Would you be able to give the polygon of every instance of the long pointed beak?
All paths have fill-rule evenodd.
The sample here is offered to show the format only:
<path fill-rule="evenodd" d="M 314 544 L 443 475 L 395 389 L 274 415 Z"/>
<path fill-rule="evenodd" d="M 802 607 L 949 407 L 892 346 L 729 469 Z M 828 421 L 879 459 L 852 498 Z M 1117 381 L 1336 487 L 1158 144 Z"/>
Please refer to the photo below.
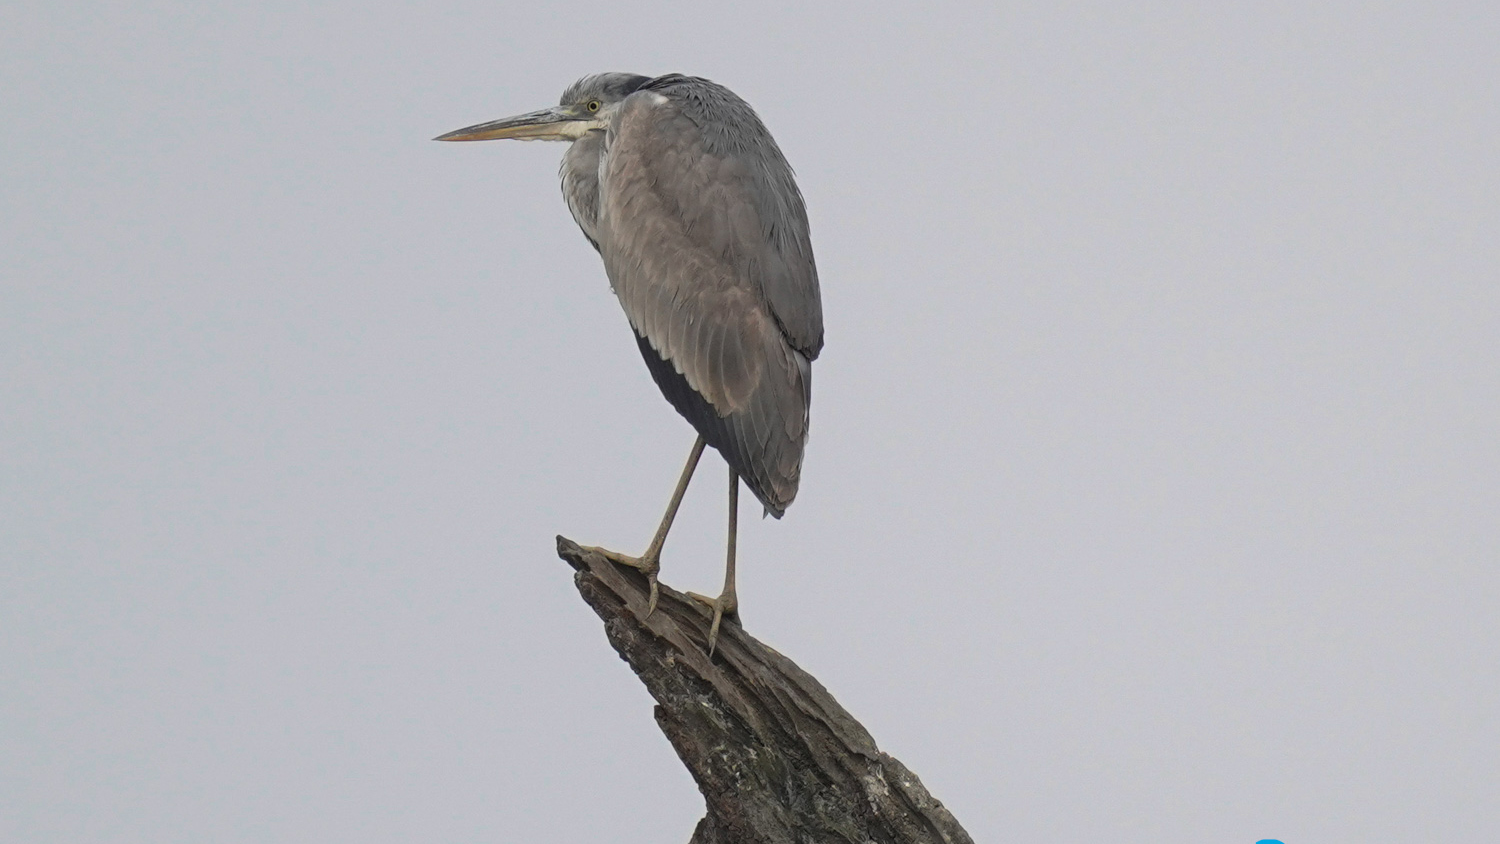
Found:
<path fill-rule="evenodd" d="M 574 140 L 586 130 L 587 120 L 581 120 L 560 107 L 554 107 L 463 128 L 435 137 L 436 141 L 477 141 L 499 139 L 541 140 Z"/>

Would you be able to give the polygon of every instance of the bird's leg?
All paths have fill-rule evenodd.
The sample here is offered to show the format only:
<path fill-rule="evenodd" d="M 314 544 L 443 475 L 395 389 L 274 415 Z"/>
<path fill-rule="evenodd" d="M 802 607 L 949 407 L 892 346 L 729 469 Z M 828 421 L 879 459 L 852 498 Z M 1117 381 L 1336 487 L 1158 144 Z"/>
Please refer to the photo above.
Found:
<path fill-rule="evenodd" d="M 653 614 L 658 598 L 658 574 L 660 567 L 660 554 L 681 502 L 705 446 L 705 439 L 700 435 L 695 442 L 660 525 L 645 553 L 637 558 L 599 547 L 590 547 L 583 550 L 596 552 L 613 562 L 638 569 L 646 576 L 649 584 L 649 596 L 646 618 Z"/>
<path fill-rule="evenodd" d="M 730 479 L 727 553 L 725 581 L 722 593 L 716 600 L 694 593 L 688 593 L 689 597 L 693 598 L 709 606 L 714 611 L 708 638 L 708 654 L 711 658 L 716 647 L 717 636 L 724 616 L 737 617 L 737 600 L 735 588 L 735 564 L 737 540 L 737 522 L 739 477 L 732 467 L 729 472 Z"/>

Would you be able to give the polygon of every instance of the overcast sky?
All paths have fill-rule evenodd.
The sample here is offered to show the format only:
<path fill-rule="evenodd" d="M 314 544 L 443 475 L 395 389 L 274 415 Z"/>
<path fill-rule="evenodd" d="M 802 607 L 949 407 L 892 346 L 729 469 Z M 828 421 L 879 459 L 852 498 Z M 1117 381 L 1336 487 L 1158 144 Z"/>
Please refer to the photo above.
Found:
<path fill-rule="evenodd" d="M 827 322 L 801 493 L 784 520 L 742 518 L 739 593 L 745 627 L 814 674 L 983 841 L 1244 842 L 1492 842 L 1500 820 L 1500 20 L 1492 4 L 929 4 L 71 3 L 7 0 L 0 26 L 0 840 L 20 842 L 687 841 L 703 802 L 651 717 L 651 699 L 612 650 L 552 549 L 555 533 L 636 553 L 649 539 L 694 434 L 654 387 L 599 263 L 561 202 L 556 143 L 432 144 L 434 134 L 554 103 L 568 83 L 591 71 L 688 72 L 723 82 L 755 105 L 796 169 L 810 210 Z M 724 542 L 723 462 L 710 452 L 667 547 L 662 580 L 679 589 L 718 590 Z"/>

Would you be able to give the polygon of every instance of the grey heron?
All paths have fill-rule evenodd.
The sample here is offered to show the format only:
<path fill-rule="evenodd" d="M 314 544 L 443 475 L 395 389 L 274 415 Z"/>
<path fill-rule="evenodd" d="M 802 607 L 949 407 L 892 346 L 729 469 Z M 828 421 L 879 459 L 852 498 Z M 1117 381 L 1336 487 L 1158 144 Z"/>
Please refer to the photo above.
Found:
<path fill-rule="evenodd" d="M 804 202 L 785 157 L 753 109 L 729 89 L 705 79 L 675 74 L 653 78 L 619 72 L 584 76 L 566 90 L 555 107 L 463 128 L 436 138 L 445 142 L 508 139 L 569 141 L 560 169 L 562 190 L 572 216 L 601 257 L 612 288 L 624 310 L 651 375 L 672 406 L 699 432 L 656 534 L 641 557 L 592 549 L 644 573 L 650 585 L 647 617 L 656 607 L 661 549 L 705 444 L 715 447 L 729 465 L 729 519 L 725 583 L 719 598 L 692 595 L 713 610 L 708 643 L 712 655 L 723 616 L 736 616 L 735 559 L 739 481 L 743 480 L 768 513 L 780 518 L 797 493 L 809 423 L 811 364 L 824 346 L 821 301 Z"/>

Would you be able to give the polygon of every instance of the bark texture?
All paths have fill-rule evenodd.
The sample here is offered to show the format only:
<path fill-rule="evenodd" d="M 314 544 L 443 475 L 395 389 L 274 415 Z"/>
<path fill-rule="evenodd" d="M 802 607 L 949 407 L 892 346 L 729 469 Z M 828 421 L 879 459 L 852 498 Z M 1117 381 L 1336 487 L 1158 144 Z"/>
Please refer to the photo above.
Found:
<path fill-rule="evenodd" d="M 879 751 L 869 733 L 838 704 L 816 679 L 727 619 L 721 628 L 714 658 L 707 657 L 708 609 L 663 585 L 655 613 L 646 620 L 647 582 L 638 572 L 614 564 L 558 536 L 558 554 L 576 570 L 575 583 L 583 598 L 603 620 L 607 638 L 656 700 L 656 720 L 704 794 L 707 810 L 690 844 L 794 844 L 836 842 L 891 844 L 971 844 L 971 839 L 954 818 L 900 761 Z"/>

